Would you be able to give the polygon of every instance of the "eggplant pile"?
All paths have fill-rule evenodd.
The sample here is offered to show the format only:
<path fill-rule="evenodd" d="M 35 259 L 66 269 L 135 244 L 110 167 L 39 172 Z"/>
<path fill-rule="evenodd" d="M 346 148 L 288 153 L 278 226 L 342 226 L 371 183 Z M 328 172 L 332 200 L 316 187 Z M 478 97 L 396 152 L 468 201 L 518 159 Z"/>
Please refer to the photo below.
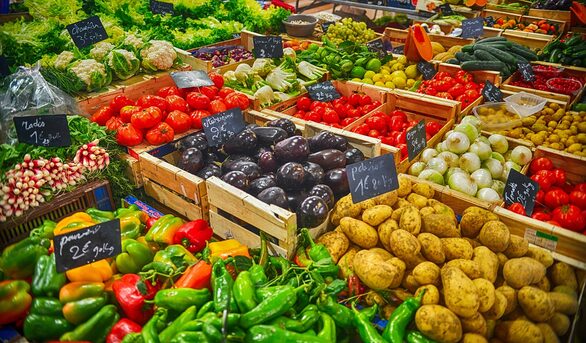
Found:
<path fill-rule="evenodd" d="M 251 124 L 220 147 L 210 147 L 202 131 L 184 138 L 177 143 L 177 150 L 181 153 L 177 166 L 204 179 L 214 176 L 219 177 L 225 182 L 254 196 L 263 202 L 281 207 L 297 214 L 298 228 L 310 228 L 318 226 L 324 222 L 337 199 L 349 193 L 345 166 L 365 159 L 361 151 L 350 146 L 346 139 L 325 131 L 307 139 L 299 135 L 293 122 L 287 119 L 278 119 L 269 122 L 263 127 Z"/>

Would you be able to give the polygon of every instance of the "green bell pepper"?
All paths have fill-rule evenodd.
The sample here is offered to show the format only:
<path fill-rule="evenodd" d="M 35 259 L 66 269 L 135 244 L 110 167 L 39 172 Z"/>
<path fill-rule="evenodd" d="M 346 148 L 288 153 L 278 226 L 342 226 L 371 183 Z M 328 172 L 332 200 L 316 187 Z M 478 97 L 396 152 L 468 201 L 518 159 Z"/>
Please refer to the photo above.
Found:
<path fill-rule="evenodd" d="M 58 339 L 62 335 L 72 329 L 73 329 L 73 325 L 68 322 L 62 315 L 62 305 L 57 298 L 50 298 L 38 297 L 33 300 L 29 313 L 24 322 L 23 329 L 25 337 L 29 340 L 34 341 L 42 341 Z"/>
<path fill-rule="evenodd" d="M 57 223 L 54 222 L 50 220 L 45 219 L 42 224 L 42 225 L 34 229 L 30 232 L 29 236 L 41 239 L 53 239 L 54 235 L 54 230 L 57 224 Z"/>
<path fill-rule="evenodd" d="M 147 241 L 156 243 L 164 245 L 169 245 L 173 244 L 173 239 L 174 235 L 184 223 L 182 219 L 179 218 L 172 215 L 165 215 L 156 221 L 145 236 L 145 238 Z"/>
<path fill-rule="evenodd" d="M 136 205 L 132 205 L 126 208 L 120 208 L 115 211 L 115 218 L 134 217 L 138 218 L 139 219 L 141 223 L 145 224 L 148 219 L 148 215 L 144 212 Z"/>
<path fill-rule="evenodd" d="M 32 286 L 32 292 L 36 297 L 43 296 L 57 297 L 61 288 L 67 281 L 65 273 L 57 273 L 54 254 L 49 256 L 47 255 L 40 256 L 35 267 L 31 284 Z"/>
<path fill-rule="evenodd" d="M 94 315 L 87 321 L 78 326 L 73 330 L 65 333 L 60 338 L 61 341 L 81 341 L 104 342 L 110 330 L 119 319 L 119 314 L 117 313 L 116 306 L 112 305 L 103 306 L 100 311 Z"/>
<path fill-rule="evenodd" d="M 48 254 L 48 249 L 50 245 L 50 241 L 48 239 L 44 239 L 37 237 L 29 237 L 7 247 L 2 253 L 0 257 L 0 270 L 2 270 L 8 278 L 15 279 L 24 279 L 32 276 L 37 262 L 40 257 Z"/>
<path fill-rule="evenodd" d="M 286 312 L 293 307 L 297 300 L 297 296 L 294 288 L 290 286 L 287 286 L 279 291 L 277 291 L 273 297 L 264 300 L 252 310 L 242 315 L 240 319 L 240 326 L 244 328 L 249 328 L 278 317 Z"/>
<path fill-rule="evenodd" d="M 99 311 L 100 309 L 108 303 L 108 299 L 106 294 L 103 294 L 100 296 L 89 297 L 68 303 L 64 305 L 63 310 L 63 314 L 66 319 L 70 322 L 74 324 L 80 324 L 86 321 Z"/>
<path fill-rule="evenodd" d="M 138 273 L 144 266 L 153 261 L 154 254 L 149 247 L 133 239 L 124 239 L 122 242 L 122 253 L 116 257 L 116 265 L 119 272 L 125 274 Z"/>
<path fill-rule="evenodd" d="M 156 262 L 161 262 L 173 267 L 174 270 L 183 266 L 188 266 L 194 264 L 198 261 L 196 257 L 184 247 L 181 245 L 170 245 L 163 250 L 159 250 L 155 255 L 153 261 Z"/>
<path fill-rule="evenodd" d="M 95 208 L 88 208 L 85 212 L 92 217 L 93 220 L 100 223 L 112 220 L 115 218 L 114 212 L 109 211 L 105 211 L 99 210 Z"/>

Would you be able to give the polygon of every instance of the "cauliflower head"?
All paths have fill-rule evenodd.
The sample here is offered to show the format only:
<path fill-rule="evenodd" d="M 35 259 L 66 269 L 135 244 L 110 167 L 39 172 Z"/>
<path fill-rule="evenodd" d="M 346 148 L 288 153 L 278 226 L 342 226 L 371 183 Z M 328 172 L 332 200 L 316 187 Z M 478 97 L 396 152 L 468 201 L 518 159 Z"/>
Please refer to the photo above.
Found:
<path fill-rule="evenodd" d="M 140 61 L 135 54 L 127 50 L 121 49 L 113 49 L 108 55 L 105 60 L 105 62 L 110 69 L 117 78 L 124 80 L 129 78 L 135 75 L 139 71 L 140 67 Z"/>
<path fill-rule="evenodd" d="M 166 41 L 156 40 L 150 40 L 143 48 L 140 52 L 140 56 L 142 60 L 142 67 L 149 71 L 168 70 L 173 66 L 177 58 L 177 54 L 172 44 Z"/>
<path fill-rule="evenodd" d="M 128 48 L 132 48 L 138 51 L 144 46 L 144 42 L 141 38 L 134 34 L 131 33 L 127 35 L 126 36 L 122 44 Z"/>
<path fill-rule="evenodd" d="M 63 70 L 67 69 L 67 68 L 71 62 L 75 59 L 73 52 L 69 51 L 62 51 L 55 59 L 53 65 L 56 69 Z"/>
<path fill-rule="evenodd" d="M 85 85 L 88 92 L 98 90 L 110 84 L 112 78 L 110 73 L 107 69 L 105 65 L 93 59 L 86 59 L 82 60 L 78 60 L 69 66 L 69 70 L 75 74 Z"/>
<path fill-rule="evenodd" d="M 113 44 L 106 42 L 102 41 L 95 44 L 90 51 L 90 57 L 91 57 L 97 61 L 103 61 L 104 59 L 115 47 Z"/>

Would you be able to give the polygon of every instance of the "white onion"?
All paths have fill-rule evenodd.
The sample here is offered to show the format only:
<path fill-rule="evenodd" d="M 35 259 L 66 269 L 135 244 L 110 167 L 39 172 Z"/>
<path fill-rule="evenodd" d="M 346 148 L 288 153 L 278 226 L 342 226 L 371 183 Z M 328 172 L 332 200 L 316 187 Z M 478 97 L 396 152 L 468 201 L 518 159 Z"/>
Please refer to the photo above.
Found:
<path fill-rule="evenodd" d="M 444 185 L 444 179 L 442 175 L 437 171 L 432 169 L 425 169 L 419 174 L 418 178 L 433 182 L 437 184 Z"/>
<path fill-rule="evenodd" d="M 520 171 L 521 169 L 521 167 L 517 164 L 511 161 L 508 161 L 504 163 L 503 173 L 500 179 L 503 181 L 506 181 L 508 177 L 509 172 L 511 169 L 515 169 L 516 171 Z"/>
<path fill-rule="evenodd" d="M 459 123 L 454 129 L 454 131 L 464 133 L 469 139 L 472 142 L 478 137 L 479 133 L 477 129 L 474 125 L 466 123 Z"/>
<path fill-rule="evenodd" d="M 459 163 L 459 167 L 468 172 L 471 173 L 480 168 L 481 164 L 480 158 L 476 155 L 477 154 L 467 152 L 461 156 L 460 155 Z"/>
<path fill-rule="evenodd" d="M 503 169 L 503 164 L 499 161 L 493 158 L 490 158 L 484 161 L 483 161 L 481 166 L 482 168 L 486 168 L 490 173 L 493 178 L 498 178 L 502 175 Z"/>
<path fill-rule="evenodd" d="M 450 176 L 448 183 L 450 188 L 464 193 L 473 196 L 476 194 L 478 187 L 474 181 L 471 177 L 464 173 L 455 173 Z"/>
<path fill-rule="evenodd" d="M 442 175 L 447 171 L 448 167 L 448 163 L 443 159 L 438 157 L 433 157 L 427 164 L 427 168 L 432 169 L 437 171 Z"/>
<path fill-rule="evenodd" d="M 444 159 L 447 163 L 449 168 L 450 167 L 456 167 L 458 166 L 459 156 L 449 151 L 442 151 L 437 157 Z"/>
<path fill-rule="evenodd" d="M 475 116 L 469 115 L 462 118 L 461 123 L 470 124 L 474 126 L 478 129 L 480 130 L 481 124 L 480 120 Z"/>
<path fill-rule="evenodd" d="M 478 169 L 471 174 L 471 178 L 475 181 L 479 188 L 487 188 L 491 186 L 493 181 L 492 178 L 490 171 L 486 169 Z"/>
<path fill-rule="evenodd" d="M 453 175 L 455 173 L 463 173 L 467 175 L 469 175 L 470 174 L 458 167 L 450 167 L 446 173 L 444 175 L 444 180 L 447 185 L 448 183 L 448 181 L 452 174 Z"/>
<path fill-rule="evenodd" d="M 421 161 L 425 162 L 426 164 L 430 160 L 438 155 L 438 151 L 434 149 L 430 148 L 425 148 L 427 149 L 424 149 L 421 155 Z"/>
<path fill-rule="evenodd" d="M 492 134 L 488 139 L 493 150 L 499 153 L 503 154 L 508 151 L 508 142 L 505 136 L 498 134 Z"/>
<path fill-rule="evenodd" d="M 425 169 L 426 163 L 419 161 L 412 164 L 409 169 L 409 174 L 415 176 L 417 176 Z"/>
<path fill-rule="evenodd" d="M 496 203 L 501 201 L 501 199 L 499 195 L 494 189 L 488 188 L 483 188 L 477 191 L 476 197 L 480 199 L 481 200 L 493 203 Z"/>
<path fill-rule="evenodd" d="M 487 159 L 491 156 L 492 152 L 490 145 L 486 144 L 483 142 L 476 140 L 478 141 L 476 141 L 470 145 L 469 151 L 476 154 L 482 161 Z"/>
<path fill-rule="evenodd" d="M 530 162 L 532 158 L 532 154 L 531 150 L 527 147 L 523 146 L 516 146 L 511 153 L 511 160 L 521 166 L 522 166 Z"/>
<path fill-rule="evenodd" d="M 505 163 L 506 160 L 505 160 L 504 156 L 500 153 L 493 151 L 491 155 L 491 158 L 495 159 L 500 162 L 503 163 Z"/>
<path fill-rule="evenodd" d="M 490 146 L 491 145 L 489 139 L 486 137 L 481 135 L 474 141 L 479 141 L 484 143 Z"/>
<path fill-rule="evenodd" d="M 446 144 L 447 150 L 457 154 L 461 154 L 467 151 L 470 145 L 470 141 L 468 137 L 464 133 L 458 132 L 452 132 L 447 138 L 445 142 Z"/>
<path fill-rule="evenodd" d="M 505 187 L 505 183 L 503 181 L 499 180 L 493 180 L 493 184 L 491 186 L 492 189 L 495 190 L 501 197 L 504 192 Z"/>

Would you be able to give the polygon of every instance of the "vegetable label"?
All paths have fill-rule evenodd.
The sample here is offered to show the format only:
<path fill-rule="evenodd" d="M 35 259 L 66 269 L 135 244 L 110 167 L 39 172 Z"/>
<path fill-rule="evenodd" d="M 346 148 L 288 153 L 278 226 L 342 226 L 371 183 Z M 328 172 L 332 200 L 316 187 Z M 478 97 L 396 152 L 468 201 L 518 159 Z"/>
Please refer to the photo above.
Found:
<path fill-rule="evenodd" d="M 202 70 L 195 70 L 191 71 L 185 71 L 171 72 L 171 76 L 173 80 L 178 88 L 184 88 L 199 87 L 210 86 L 214 85 L 206 72 Z"/>
<path fill-rule="evenodd" d="M 163 2 L 154 0 L 150 0 L 150 8 L 152 13 L 156 14 L 165 15 L 167 14 L 174 15 L 174 10 L 173 3 Z"/>
<path fill-rule="evenodd" d="M 532 67 L 529 63 L 525 62 L 518 62 L 517 64 L 522 77 L 526 82 L 531 82 L 535 81 L 535 75 Z"/>
<path fill-rule="evenodd" d="M 424 79 L 429 80 L 433 78 L 437 72 L 432 64 L 426 61 L 421 61 L 417 63 L 417 68 L 422 74 Z"/>
<path fill-rule="evenodd" d="M 528 216 L 531 216 L 534 208 L 536 195 L 539 189 L 538 183 L 514 169 L 510 169 L 504 191 L 504 199 L 506 204 L 510 205 L 517 202 L 523 205 Z"/>
<path fill-rule="evenodd" d="M 557 246 L 558 242 L 558 237 L 553 235 L 548 234 L 540 231 L 529 228 L 526 228 L 524 235 L 524 238 L 530 243 L 549 250 L 552 251 L 556 251 Z"/>
<path fill-rule="evenodd" d="M 102 23 L 98 16 L 93 16 L 83 20 L 82 20 L 73 24 L 67 25 L 67 29 L 76 46 L 80 49 L 101 41 L 107 39 L 108 36 Z"/>
<path fill-rule="evenodd" d="M 341 96 L 337 90 L 334 86 L 331 81 L 326 81 L 308 86 L 307 88 L 310 98 L 315 101 L 326 102 L 334 100 L 340 98 Z"/>
<path fill-rule="evenodd" d="M 439 6 L 439 9 L 443 16 L 449 16 L 454 15 L 454 13 L 450 5 L 451 4 L 446 3 Z"/>
<path fill-rule="evenodd" d="M 399 185 L 397 175 L 393 154 L 386 154 L 381 156 L 359 162 L 346 166 L 346 171 L 352 198 L 354 203 L 360 202 L 397 189 Z"/>
<path fill-rule="evenodd" d="M 121 241 L 120 220 L 116 219 L 82 229 L 55 236 L 53 240 L 57 271 L 62 272 L 101 260 L 107 258 L 116 256 L 122 252 Z"/>
<path fill-rule="evenodd" d="M 383 40 L 379 38 L 373 41 L 365 43 L 370 51 L 378 54 L 379 58 L 383 58 L 387 55 L 387 51 L 384 44 Z"/>
<path fill-rule="evenodd" d="M 8 63 L 7 59 L 3 56 L 0 56 L 0 77 L 4 77 L 10 75 L 10 72 Z"/>
<path fill-rule="evenodd" d="M 398 47 L 396 47 L 391 50 L 394 54 L 404 54 L 404 45 Z"/>
<path fill-rule="evenodd" d="M 38 146 L 49 147 L 65 147 L 71 145 L 70 131 L 68 125 L 67 119 L 65 114 L 61 115 L 22 116 L 13 118 L 17 135 L 19 142 Z"/>
<path fill-rule="evenodd" d="M 325 33 L 327 33 L 327 31 L 330 25 L 335 24 L 335 22 L 331 21 L 327 22 L 325 22 L 321 24 L 322 31 Z"/>
<path fill-rule="evenodd" d="M 279 58 L 283 57 L 283 47 L 282 38 L 279 36 L 254 36 L 253 41 L 254 47 L 253 52 L 256 58 Z"/>
<path fill-rule="evenodd" d="M 406 141 L 409 161 L 413 160 L 427 145 L 425 125 L 425 121 L 421 120 L 419 123 L 406 132 Z"/>
<path fill-rule="evenodd" d="M 246 124 L 243 118 L 242 111 L 238 108 L 234 108 L 227 111 L 216 114 L 202 119 L 202 126 L 207 139 L 210 146 L 217 146 L 222 144 L 235 135 L 241 132 L 245 128 Z"/>
<path fill-rule="evenodd" d="M 488 80 L 485 81 L 485 86 L 483 87 L 482 94 L 486 102 L 502 102 L 503 98 L 502 93 L 499 88 L 498 88 Z"/>
<path fill-rule="evenodd" d="M 481 16 L 477 18 L 463 20 L 461 24 L 462 33 L 461 36 L 463 38 L 476 38 L 482 35 L 484 31 L 484 20 Z"/>

